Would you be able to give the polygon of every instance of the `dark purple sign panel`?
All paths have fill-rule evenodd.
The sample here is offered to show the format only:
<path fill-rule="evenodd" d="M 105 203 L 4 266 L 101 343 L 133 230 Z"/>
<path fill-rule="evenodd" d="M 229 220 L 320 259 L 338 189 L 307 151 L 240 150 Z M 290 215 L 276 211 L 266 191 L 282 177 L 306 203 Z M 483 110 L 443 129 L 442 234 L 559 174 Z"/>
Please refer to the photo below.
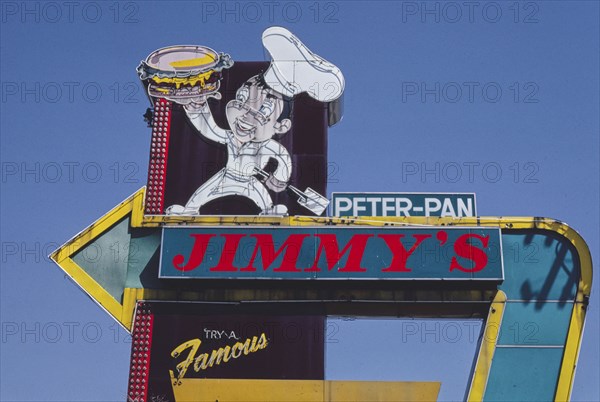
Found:
<path fill-rule="evenodd" d="M 201 135 L 191 122 L 183 107 L 175 104 L 172 109 L 164 202 L 165 209 L 173 205 L 186 205 L 194 193 L 212 178 L 218 175 L 228 163 L 228 148 L 226 144 L 211 140 Z M 288 183 L 301 190 L 311 188 L 316 192 L 323 195 L 327 194 L 327 105 L 312 99 L 305 95 L 300 95 L 288 104 L 291 124 L 289 132 L 277 137 L 278 141 L 290 156 L 290 175 Z M 236 62 L 231 69 L 223 71 L 223 79 L 221 88 L 222 100 L 210 100 L 209 105 L 216 124 L 221 127 L 229 127 L 225 112 L 227 103 L 236 98 L 236 92 L 248 79 L 265 70 L 269 66 L 269 62 Z M 238 214 L 243 215 L 257 215 L 263 211 L 249 198 L 231 193 L 214 199 L 202 205 L 199 212 L 204 215 Z M 313 215 L 310 211 L 297 202 L 298 196 L 289 190 L 278 192 L 273 191 L 267 186 L 267 190 L 274 204 L 286 205 L 290 215 Z M 271 174 L 278 169 L 277 157 L 269 158 L 264 170 Z M 257 180 L 262 178 L 256 174 Z"/>
<path fill-rule="evenodd" d="M 173 400 L 173 390 L 189 379 L 215 378 L 228 379 L 277 379 L 324 380 L 324 328 L 325 316 L 313 315 L 274 313 L 256 313 L 240 306 L 193 303 L 169 303 L 147 302 L 138 306 L 133 342 L 131 374 L 130 379 L 134 398 L 142 395 L 135 395 L 135 385 L 141 381 L 147 386 L 146 401 L 156 397 L 165 400 Z M 139 372 L 146 372 L 147 378 Z"/>

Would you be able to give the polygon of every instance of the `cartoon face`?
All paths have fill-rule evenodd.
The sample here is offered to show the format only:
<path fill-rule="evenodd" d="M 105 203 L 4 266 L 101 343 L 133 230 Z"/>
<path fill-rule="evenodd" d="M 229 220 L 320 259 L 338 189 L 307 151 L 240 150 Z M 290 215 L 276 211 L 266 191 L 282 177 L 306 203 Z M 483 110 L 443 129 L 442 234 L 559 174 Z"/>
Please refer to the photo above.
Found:
<path fill-rule="evenodd" d="M 278 134 L 284 134 L 291 128 L 291 122 L 288 118 L 278 121 L 284 108 L 284 102 L 281 95 L 267 87 L 258 75 L 251 78 L 238 89 L 236 93 L 236 99 L 229 102 L 226 107 L 226 114 L 229 125 L 236 139 L 243 143 L 251 141 L 260 142 L 267 140 Z"/>

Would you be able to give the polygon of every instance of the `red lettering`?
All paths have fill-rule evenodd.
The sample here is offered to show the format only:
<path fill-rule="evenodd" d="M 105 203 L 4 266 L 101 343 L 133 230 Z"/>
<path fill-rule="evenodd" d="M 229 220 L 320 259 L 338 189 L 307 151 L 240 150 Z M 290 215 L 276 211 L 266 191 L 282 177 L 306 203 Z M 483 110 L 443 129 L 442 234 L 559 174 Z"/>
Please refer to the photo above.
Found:
<path fill-rule="evenodd" d="M 187 272 L 196 269 L 202 262 L 204 258 L 210 239 L 216 235 L 212 234 L 190 234 L 191 237 L 195 238 L 194 244 L 187 264 L 184 267 L 184 256 L 181 254 L 175 255 L 172 261 L 173 265 L 176 269 L 180 271 Z"/>
<path fill-rule="evenodd" d="M 276 252 L 275 249 L 272 234 L 257 234 L 249 236 L 256 238 L 257 242 L 248 266 L 240 270 L 243 271 L 257 271 L 254 262 L 260 249 L 262 260 L 263 270 L 267 270 L 270 265 L 274 262 L 281 253 L 285 251 L 281 265 L 273 270 L 275 272 L 302 272 L 296 265 L 301 249 L 303 240 L 311 235 L 307 234 L 291 234 Z"/>
<path fill-rule="evenodd" d="M 382 269 L 382 272 L 411 272 L 412 268 L 407 267 L 407 260 L 416 250 L 425 239 L 432 237 L 432 235 L 426 234 L 415 234 L 413 235 L 415 242 L 408 252 L 402 243 L 402 239 L 406 235 L 400 234 L 384 234 L 377 236 L 383 239 L 393 255 L 391 263 L 387 268 Z"/>
<path fill-rule="evenodd" d="M 349 250 L 348 257 L 345 265 L 339 268 L 337 272 L 365 272 L 366 268 L 360 266 L 363 255 L 369 238 L 374 236 L 367 234 L 357 234 L 352 237 L 341 252 L 335 234 L 315 234 L 315 237 L 320 238 L 320 243 L 315 260 L 312 267 L 306 270 L 308 272 L 319 272 L 318 262 L 323 251 L 324 251 L 328 270 L 332 270 L 335 265 L 338 264 L 344 254 Z"/>
<path fill-rule="evenodd" d="M 464 272 L 479 272 L 488 264 L 488 257 L 485 251 L 468 243 L 469 238 L 476 238 L 481 241 L 484 248 L 488 247 L 489 236 L 481 236 L 477 234 L 464 234 L 458 238 L 454 245 L 454 252 L 460 257 L 468 259 L 473 261 L 474 267 L 469 269 L 461 266 L 456 257 L 453 257 L 451 261 L 450 271 L 457 269 Z"/>
<path fill-rule="evenodd" d="M 234 259 L 240 242 L 242 238 L 247 235 L 241 234 L 224 234 L 220 236 L 225 237 L 225 243 L 221 255 L 220 259 L 218 263 L 215 267 L 210 268 L 210 271 L 219 271 L 234 272 L 238 270 L 233 264 Z"/>

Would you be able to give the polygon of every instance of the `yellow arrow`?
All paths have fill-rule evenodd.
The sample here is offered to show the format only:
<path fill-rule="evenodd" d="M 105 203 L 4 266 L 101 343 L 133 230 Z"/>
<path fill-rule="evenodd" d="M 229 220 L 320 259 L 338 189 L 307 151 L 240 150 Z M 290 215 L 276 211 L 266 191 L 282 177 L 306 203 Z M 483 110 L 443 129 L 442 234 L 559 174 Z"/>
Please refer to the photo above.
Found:
<path fill-rule="evenodd" d="M 117 295 L 115 289 L 119 287 L 114 280 L 115 271 L 121 268 L 122 264 L 115 264 L 106 268 L 105 272 L 89 268 L 104 257 L 111 251 L 109 247 L 103 247 L 97 244 L 86 253 L 86 248 L 118 226 L 125 221 L 138 222 L 142 219 L 143 211 L 144 187 L 130 196 L 92 224 L 76 235 L 54 252 L 50 256 L 76 284 L 113 317 L 129 331 L 133 311 L 130 305 L 125 308 L 124 298 Z M 126 261 L 117 255 L 119 261 Z"/>

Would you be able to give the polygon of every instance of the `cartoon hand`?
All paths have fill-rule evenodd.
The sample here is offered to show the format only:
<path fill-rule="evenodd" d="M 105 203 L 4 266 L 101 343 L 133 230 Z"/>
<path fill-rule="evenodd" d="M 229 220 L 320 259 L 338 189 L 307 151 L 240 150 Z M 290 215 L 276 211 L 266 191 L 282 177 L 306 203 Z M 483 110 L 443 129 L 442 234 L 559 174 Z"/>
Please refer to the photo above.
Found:
<path fill-rule="evenodd" d="M 280 192 L 284 191 L 287 187 L 287 183 L 279 180 L 275 178 L 275 177 L 271 175 L 265 182 L 266 186 L 270 189 L 276 192 Z"/>
<path fill-rule="evenodd" d="M 206 97 L 201 100 L 197 98 L 197 99 L 188 103 L 183 105 L 186 112 L 191 113 L 200 113 L 209 111 L 209 108 L 207 103 L 206 102 Z"/>
<path fill-rule="evenodd" d="M 194 97 L 187 98 L 179 97 L 166 97 L 166 99 L 184 106 L 185 110 L 189 112 L 196 112 L 196 113 L 205 111 L 207 107 L 207 102 L 208 98 L 214 98 L 218 100 L 221 99 L 221 94 L 218 92 L 212 92 L 214 93 L 205 94 Z"/>

